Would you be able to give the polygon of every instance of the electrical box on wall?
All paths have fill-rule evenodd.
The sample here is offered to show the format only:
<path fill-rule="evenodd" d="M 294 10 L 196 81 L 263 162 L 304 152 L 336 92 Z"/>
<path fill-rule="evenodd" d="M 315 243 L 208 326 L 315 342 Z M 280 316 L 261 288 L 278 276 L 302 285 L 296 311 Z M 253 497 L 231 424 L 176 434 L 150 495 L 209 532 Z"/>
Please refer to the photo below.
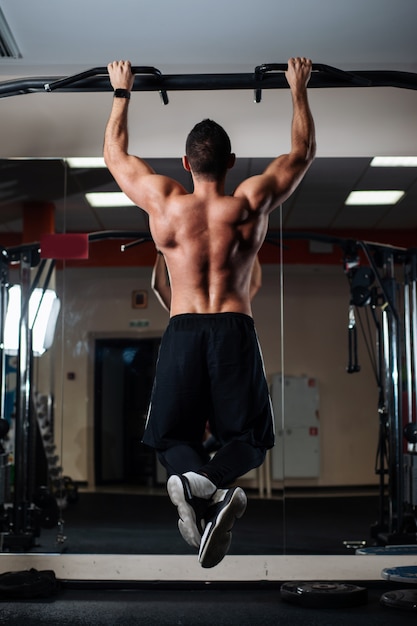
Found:
<path fill-rule="evenodd" d="M 271 396 L 275 416 L 276 444 L 272 451 L 272 478 L 278 480 L 285 478 L 313 478 L 320 476 L 320 439 L 319 416 L 319 393 L 316 379 L 307 376 L 297 377 L 285 376 L 283 381 L 281 374 L 275 374 L 272 379 Z"/>

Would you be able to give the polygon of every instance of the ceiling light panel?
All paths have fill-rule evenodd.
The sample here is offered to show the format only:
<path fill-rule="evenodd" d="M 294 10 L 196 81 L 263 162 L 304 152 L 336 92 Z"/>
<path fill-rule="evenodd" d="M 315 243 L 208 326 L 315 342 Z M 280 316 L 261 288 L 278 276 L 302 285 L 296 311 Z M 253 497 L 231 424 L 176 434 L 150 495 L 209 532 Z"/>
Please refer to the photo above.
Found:
<path fill-rule="evenodd" d="M 396 156 L 392 157 L 388 156 L 382 157 L 374 157 L 370 163 L 371 167 L 417 167 L 417 156 Z"/>
<path fill-rule="evenodd" d="M 67 164 L 72 168 L 106 168 L 105 162 L 103 157 L 70 157 L 65 159 Z"/>
<path fill-rule="evenodd" d="M 133 202 L 122 192 L 94 192 L 85 194 L 87 200 L 90 205 L 97 208 L 102 207 L 116 207 L 131 206 L 135 206 Z"/>
<path fill-rule="evenodd" d="M 395 205 L 405 194 L 405 192 L 400 190 L 369 190 L 361 191 L 352 191 L 347 198 L 344 205 L 353 206 L 368 206 Z"/>

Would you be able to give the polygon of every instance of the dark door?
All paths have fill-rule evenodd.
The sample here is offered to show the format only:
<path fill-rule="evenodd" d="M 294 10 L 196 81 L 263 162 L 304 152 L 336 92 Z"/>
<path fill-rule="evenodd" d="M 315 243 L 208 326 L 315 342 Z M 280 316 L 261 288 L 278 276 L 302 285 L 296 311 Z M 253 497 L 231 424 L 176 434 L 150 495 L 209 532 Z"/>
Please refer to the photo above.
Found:
<path fill-rule="evenodd" d="M 97 339 L 95 343 L 95 376 L 94 399 L 95 427 L 94 437 L 95 443 L 95 479 L 97 485 L 112 484 L 124 484 L 153 485 L 155 481 L 155 453 L 141 443 L 153 381 L 160 340 L 159 338 L 128 339 L 114 339 Z"/>

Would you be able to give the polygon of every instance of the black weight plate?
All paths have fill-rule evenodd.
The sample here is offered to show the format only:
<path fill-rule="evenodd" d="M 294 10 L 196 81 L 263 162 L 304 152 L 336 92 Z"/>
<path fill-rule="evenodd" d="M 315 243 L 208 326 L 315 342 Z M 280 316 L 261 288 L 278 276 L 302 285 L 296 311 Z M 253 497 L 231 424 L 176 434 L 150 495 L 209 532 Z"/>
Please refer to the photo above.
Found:
<path fill-rule="evenodd" d="M 402 590 L 390 591 L 385 593 L 381 596 L 380 601 L 383 605 L 391 608 L 395 608 L 403 610 L 413 611 L 416 612 L 417 610 L 417 591 L 413 589 Z"/>
<path fill-rule="evenodd" d="M 366 588 L 344 583 L 324 582 L 289 582 L 283 584 L 280 589 L 281 597 L 285 601 L 306 607 L 315 608 L 344 608 L 362 605 L 367 603 L 368 593 Z"/>

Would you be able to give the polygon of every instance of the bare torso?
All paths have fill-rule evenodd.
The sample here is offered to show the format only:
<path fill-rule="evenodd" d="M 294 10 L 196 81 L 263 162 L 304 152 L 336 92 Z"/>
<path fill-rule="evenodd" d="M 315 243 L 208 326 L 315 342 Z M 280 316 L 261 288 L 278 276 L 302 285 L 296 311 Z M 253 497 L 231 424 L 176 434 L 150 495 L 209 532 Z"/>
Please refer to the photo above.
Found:
<path fill-rule="evenodd" d="M 316 149 L 314 123 L 309 106 L 306 89 L 312 70 L 311 60 L 303 57 L 290 58 L 285 75 L 291 90 L 293 107 L 290 152 L 274 158 L 261 174 L 252 176 L 240 183 L 232 197 L 224 195 L 225 175 L 220 179 L 212 173 L 211 177 L 193 172 L 188 156 L 183 156 L 183 165 L 193 178 L 194 192 L 190 195 L 180 183 L 166 176 L 158 175 L 146 161 L 128 153 L 128 98 L 114 98 L 110 117 L 106 127 L 104 149 L 106 163 L 119 186 L 134 203 L 148 213 L 152 236 L 156 245 L 164 254 L 170 277 L 171 291 L 171 315 L 186 313 L 240 312 L 250 315 L 250 281 L 254 260 L 267 232 L 268 215 L 288 198 L 297 187 L 314 159 Z M 108 64 L 111 87 L 129 92 L 133 89 L 134 79 L 129 61 L 119 61 Z M 235 155 L 230 152 L 226 169 L 233 167 Z"/>
<path fill-rule="evenodd" d="M 163 211 L 152 214 L 150 218 L 151 233 L 157 246 L 164 254 L 169 273 L 172 296 L 170 314 L 236 312 L 251 315 L 249 290 L 252 266 L 259 248 L 265 237 L 268 221 L 267 216 L 251 211 L 246 199 L 223 195 L 205 188 L 203 193 L 182 194 L 169 197 Z"/>

